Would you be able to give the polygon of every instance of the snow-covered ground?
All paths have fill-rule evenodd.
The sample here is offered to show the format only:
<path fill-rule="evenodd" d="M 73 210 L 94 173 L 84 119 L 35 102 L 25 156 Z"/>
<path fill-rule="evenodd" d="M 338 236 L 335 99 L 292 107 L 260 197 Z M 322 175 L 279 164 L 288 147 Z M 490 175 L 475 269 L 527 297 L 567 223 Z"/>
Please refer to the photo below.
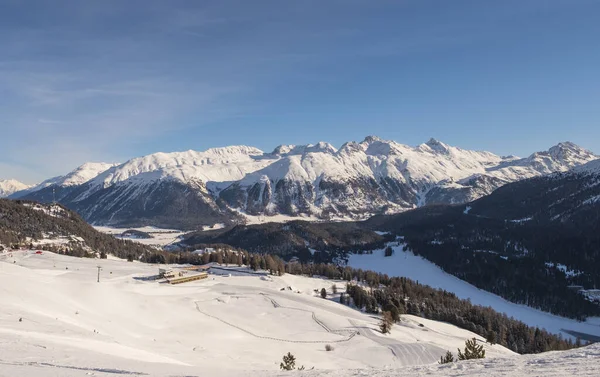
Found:
<path fill-rule="evenodd" d="M 149 226 L 133 228 L 116 228 L 104 226 L 94 226 L 95 229 L 103 233 L 110 234 L 118 238 L 129 240 L 143 244 L 160 248 L 179 241 L 181 237 L 186 233 L 182 231 L 174 229 L 166 229 Z M 149 234 L 152 238 L 123 237 L 121 235 L 127 230 L 135 230 Z"/>
<path fill-rule="evenodd" d="M 566 318 L 557 316 L 523 305 L 514 304 L 498 296 L 478 288 L 462 280 L 443 271 L 436 265 L 410 252 L 405 252 L 402 245 L 394 247 L 394 254 L 390 257 L 384 257 L 384 250 L 378 250 L 370 254 L 353 254 L 349 257 L 348 265 L 352 267 L 375 271 L 393 276 L 402 276 L 436 288 L 444 289 L 455 294 L 459 297 L 465 299 L 470 299 L 473 304 L 492 307 L 499 312 L 505 313 L 531 326 L 538 326 L 556 334 L 560 333 L 565 337 L 571 337 L 565 330 L 600 336 L 600 318 L 591 318 L 584 322 L 580 322 Z"/>
<path fill-rule="evenodd" d="M 552 352 L 536 355 L 528 355 L 516 357 L 475 360 L 443 365 L 434 365 L 410 367 L 397 370 L 351 370 L 329 371 L 308 371 L 299 375 L 306 377 L 386 377 L 390 376 L 433 377 L 509 377 L 597 377 L 600 364 L 600 343 L 585 348 L 561 352 Z M 271 376 L 289 376 L 285 373 L 268 375 Z"/>
<path fill-rule="evenodd" d="M 163 376 L 180 376 L 279 375 L 279 364 L 284 353 L 293 352 L 299 364 L 322 372 L 326 370 L 355 370 L 392 369 L 415 365 L 433 365 L 446 350 L 456 351 L 466 339 L 477 335 L 450 325 L 407 315 L 387 336 L 377 330 L 378 318 L 319 297 L 313 290 L 325 288 L 331 293 L 333 281 L 289 275 L 267 278 L 259 276 L 211 276 L 206 280 L 177 285 L 160 284 L 143 278 L 156 274 L 158 266 L 112 259 L 104 260 L 70 257 L 46 252 L 37 256 L 32 250 L 0 254 L 0 376 L 105 376 L 119 374 Z M 519 357 L 503 347 L 486 345 L 488 358 Z M 97 266 L 101 266 L 100 283 L 97 282 Z M 330 352 L 325 351 L 326 343 L 336 348 Z M 336 282 L 341 292 L 345 283 Z"/>

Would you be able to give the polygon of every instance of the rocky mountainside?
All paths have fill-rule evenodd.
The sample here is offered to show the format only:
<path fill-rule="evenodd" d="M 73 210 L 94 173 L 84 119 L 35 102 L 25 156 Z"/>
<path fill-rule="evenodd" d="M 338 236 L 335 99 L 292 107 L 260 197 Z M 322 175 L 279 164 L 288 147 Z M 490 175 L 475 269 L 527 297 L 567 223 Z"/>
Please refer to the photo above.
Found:
<path fill-rule="evenodd" d="M 4 198 L 9 196 L 19 191 L 25 190 L 30 187 L 23 183 L 13 179 L 8 180 L 0 180 L 0 198 Z"/>
<path fill-rule="evenodd" d="M 291 145 L 279 146 L 269 154 L 253 147 L 239 146 L 211 149 L 201 152 L 158 153 L 133 159 L 117 166 L 102 165 L 99 169 L 79 168 L 88 173 L 84 177 L 76 171 L 66 176 L 47 181 L 33 189 L 11 196 L 43 201 L 57 200 L 82 214 L 85 219 L 94 223 L 124 226 L 151 225 L 192 229 L 199 226 L 243 221 L 243 214 L 269 217 L 274 215 L 305 216 L 323 219 L 363 219 L 372 215 L 396 213 L 428 204 L 445 203 L 465 203 L 488 194 L 506 183 L 567 170 L 598 158 L 594 154 L 571 143 L 561 143 L 544 152 L 537 152 L 526 158 L 501 157 L 488 152 L 472 151 L 450 146 L 433 139 L 416 147 L 409 146 L 371 136 L 359 143 L 347 142 L 339 150 L 327 143 L 298 146 Z"/>

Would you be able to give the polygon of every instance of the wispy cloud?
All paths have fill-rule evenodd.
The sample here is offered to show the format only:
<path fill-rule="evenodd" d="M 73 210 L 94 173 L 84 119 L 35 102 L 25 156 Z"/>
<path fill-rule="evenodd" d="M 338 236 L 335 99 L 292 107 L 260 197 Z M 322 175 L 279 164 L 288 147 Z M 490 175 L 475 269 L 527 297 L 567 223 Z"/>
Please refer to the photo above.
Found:
<path fill-rule="evenodd" d="M 0 156 L 0 177 L 13 176 L 31 181 L 63 173 L 88 160 L 116 161 L 138 155 L 141 150 L 160 150 L 164 139 L 177 134 L 183 142 L 193 135 L 201 142 L 211 133 L 209 127 L 224 120 L 237 127 L 251 117 L 264 119 L 270 111 L 279 111 L 280 96 L 287 95 L 290 99 L 285 112 L 301 117 L 302 111 L 295 108 L 296 100 L 319 96 L 318 89 L 351 82 L 357 77 L 352 68 L 362 65 L 368 68 L 355 71 L 373 78 L 380 73 L 368 64 L 392 58 L 399 60 L 410 55 L 463 46 L 483 39 L 482 25 L 505 21 L 521 10 L 493 5 L 494 20 L 482 17 L 465 20 L 428 9 L 429 24 L 411 16 L 418 1 L 318 0 L 284 2 L 273 0 L 200 2 L 145 0 L 84 2 L 64 0 L 60 6 L 50 2 L 8 2 L 0 15 L 0 128 L 3 132 L 3 152 Z M 487 34 L 495 36 L 510 30 L 492 27 Z M 320 98 L 325 106 L 332 98 Z M 538 7 L 530 4 L 528 10 Z"/>

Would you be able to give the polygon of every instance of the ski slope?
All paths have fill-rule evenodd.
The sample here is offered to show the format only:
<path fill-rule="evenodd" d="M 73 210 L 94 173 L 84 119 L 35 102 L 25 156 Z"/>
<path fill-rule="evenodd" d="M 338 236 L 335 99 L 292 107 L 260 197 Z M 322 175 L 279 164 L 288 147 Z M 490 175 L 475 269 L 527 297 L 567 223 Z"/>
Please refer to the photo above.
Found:
<path fill-rule="evenodd" d="M 220 376 L 277 373 L 282 356 L 289 351 L 296 355 L 299 364 L 316 370 L 385 369 L 434 364 L 445 351 L 464 346 L 464 340 L 477 335 L 450 325 L 407 315 L 387 336 L 378 331 L 378 318 L 319 297 L 314 291 L 325 287 L 334 299 L 331 288 L 334 281 L 288 275 L 282 277 L 211 275 L 209 279 L 178 285 L 159 284 L 146 278 L 157 273 L 157 266 L 114 259 L 103 260 L 71 257 L 45 252 L 39 255 L 30 250 L 0 254 L 0 376 L 74 376 L 95 375 Z M 514 353 L 498 345 L 486 345 L 488 357 L 517 357 Z M 325 344 L 332 344 L 336 350 L 326 353 Z M 97 266 L 101 266 L 100 283 L 97 282 Z M 338 290 L 343 292 L 344 282 L 337 282 Z"/>
<path fill-rule="evenodd" d="M 419 256 L 415 256 L 411 251 L 403 251 L 404 244 L 393 246 L 394 254 L 390 257 L 384 257 L 384 250 L 377 250 L 370 254 L 353 254 L 349 256 L 348 265 L 352 267 L 375 271 L 393 276 L 403 276 L 435 288 L 439 288 L 454 293 L 462 299 L 468 299 L 474 304 L 491 307 L 497 311 L 513 317 L 531 326 L 537 326 L 553 333 L 562 334 L 564 338 L 572 336 L 562 330 L 568 330 L 600 337 L 600 318 L 591 318 L 584 322 L 580 322 L 570 319 L 553 315 L 524 305 L 515 304 L 489 292 L 480 289 L 456 277 L 445 272 L 436 265 Z"/>

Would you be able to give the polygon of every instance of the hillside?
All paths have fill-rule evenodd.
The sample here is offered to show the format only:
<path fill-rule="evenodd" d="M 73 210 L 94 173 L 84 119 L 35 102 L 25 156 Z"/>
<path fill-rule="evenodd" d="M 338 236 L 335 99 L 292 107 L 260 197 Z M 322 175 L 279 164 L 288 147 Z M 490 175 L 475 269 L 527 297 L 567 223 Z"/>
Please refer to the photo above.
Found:
<path fill-rule="evenodd" d="M 568 142 L 560 143 L 546 151 L 534 153 L 527 158 L 501 157 L 489 152 L 472 151 L 450 146 L 434 139 L 414 147 L 370 136 L 359 142 L 347 142 L 338 149 L 325 142 L 306 145 L 283 145 L 268 153 L 250 146 L 235 146 L 211 149 L 201 152 L 193 151 L 153 154 L 132 159 L 119 165 L 87 164 L 63 177 L 51 179 L 29 190 L 16 193 L 12 197 L 48 202 L 55 199 L 79 213 L 88 221 L 95 224 L 121 227 L 154 226 L 192 230 L 218 223 L 230 224 L 243 223 L 246 216 L 261 216 L 267 220 L 283 215 L 290 217 L 308 217 L 320 219 L 365 219 L 372 215 L 397 213 L 429 204 L 451 204 L 468 202 L 488 194 L 506 183 L 567 170 L 597 159 L 593 153 Z"/>
<path fill-rule="evenodd" d="M 81 256 L 94 256 L 98 253 L 111 254 L 125 258 L 129 257 L 139 258 L 156 250 L 130 241 L 118 240 L 112 236 L 98 232 L 74 212 L 60 205 L 47 205 L 26 201 L 16 201 L 4 199 L 0 199 L 0 244 L 2 248 L 37 247 L 45 249 L 52 249 L 67 254 Z"/>
<path fill-rule="evenodd" d="M 385 242 L 393 239 L 364 228 L 360 223 L 350 222 L 326 222 L 318 223 L 303 221 L 293 221 L 286 223 L 271 223 L 252 225 L 238 225 L 231 228 L 226 228 L 213 231 L 200 231 L 187 234 L 179 244 L 187 249 L 197 248 L 204 244 L 226 244 L 253 252 L 262 253 L 271 253 L 286 257 L 297 256 L 303 260 L 322 261 L 327 262 L 339 255 L 341 256 L 348 252 L 380 248 L 384 246 Z M 315 250 L 320 251 L 328 251 L 327 255 L 315 254 Z"/>
<path fill-rule="evenodd" d="M 405 366 L 435 363 L 446 350 L 455 350 L 475 334 L 450 325 L 407 315 L 389 336 L 377 332 L 378 319 L 335 302 L 318 297 L 313 290 L 324 288 L 335 298 L 330 289 L 334 281 L 288 275 L 277 277 L 211 275 L 210 279 L 176 286 L 143 279 L 157 273 L 156 266 L 111 259 L 101 261 L 47 253 L 40 255 L 24 251 L 0 255 L 0 286 L 11 287 L 2 291 L 3 304 L 0 308 L 2 341 L 0 345 L 2 372 L 35 366 L 40 373 L 50 366 L 56 371 L 69 371 L 102 373 L 102 368 L 154 375 L 194 375 L 225 370 L 232 374 L 248 371 L 277 371 L 283 354 L 289 351 L 296 355 L 299 363 L 318 370 L 333 369 L 394 368 Z M 514 357 L 513 353 L 498 345 L 486 345 L 487 358 Z M 97 265 L 101 266 L 100 283 L 96 283 Z M 325 344 L 333 344 L 333 352 L 325 352 Z M 346 283 L 338 282 L 341 293 Z M 22 354 L 29 355 L 24 362 Z"/>
<path fill-rule="evenodd" d="M 392 256 L 385 257 L 385 250 L 375 250 L 371 253 L 349 255 L 347 265 L 353 268 L 374 271 L 392 276 L 402 276 L 434 288 L 447 290 L 462 299 L 468 300 L 475 305 L 492 308 L 496 311 L 517 319 L 530 326 L 542 328 L 554 334 L 559 334 L 567 338 L 576 333 L 580 334 L 590 340 L 600 341 L 600 318 L 593 318 L 583 322 L 550 314 L 528 306 L 511 302 L 489 292 L 480 289 L 444 271 L 438 266 L 420 256 L 408 251 L 404 251 L 404 244 L 400 243 L 400 245 L 392 247 Z"/>
<path fill-rule="evenodd" d="M 551 372 L 557 375 L 568 370 L 570 375 L 591 376 L 593 362 L 600 354 L 596 346 L 567 351 L 525 356 L 519 356 L 498 345 L 489 345 L 480 338 L 486 349 L 486 359 L 438 366 L 439 353 L 460 347 L 474 334 L 454 326 L 405 314 L 389 335 L 383 335 L 377 331 L 377 319 L 343 305 L 317 297 L 313 290 L 324 287 L 335 298 L 330 288 L 334 281 L 288 275 L 263 279 L 259 276 L 212 276 L 207 280 L 176 286 L 143 280 L 156 272 L 156 266 L 111 259 L 101 261 L 100 283 L 96 283 L 98 261 L 49 253 L 38 255 L 24 251 L 0 255 L 0 283 L 4 305 L 0 308 L 2 341 L 1 345 L 0 376 L 108 376 L 117 374 L 157 376 L 248 376 L 252 375 L 281 376 L 291 373 L 279 371 L 279 363 L 284 352 L 293 352 L 298 364 L 308 369 L 298 375 L 345 375 L 380 376 L 393 374 L 426 375 L 479 375 L 485 370 L 490 376 L 501 375 L 508 369 L 515 375 L 515 365 L 520 367 L 518 373 Z M 324 344 L 333 344 L 333 351 L 325 352 Z"/>
<path fill-rule="evenodd" d="M 448 272 L 479 287 L 518 303 L 523 303 L 559 314 L 578 317 L 598 313 L 597 306 L 583 300 L 581 295 L 566 287 L 578 284 L 587 289 L 597 288 L 600 284 L 600 255 L 597 246 L 600 242 L 597 231 L 600 219 L 600 177 L 596 161 L 572 171 L 513 183 L 500 188 L 490 195 L 466 205 L 428 207 L 397 215 L 375 217 L 364 223 L 365 227 L 374 230 L 388 231 L 403 236 L 410 250 L 432 261 Z"/>

